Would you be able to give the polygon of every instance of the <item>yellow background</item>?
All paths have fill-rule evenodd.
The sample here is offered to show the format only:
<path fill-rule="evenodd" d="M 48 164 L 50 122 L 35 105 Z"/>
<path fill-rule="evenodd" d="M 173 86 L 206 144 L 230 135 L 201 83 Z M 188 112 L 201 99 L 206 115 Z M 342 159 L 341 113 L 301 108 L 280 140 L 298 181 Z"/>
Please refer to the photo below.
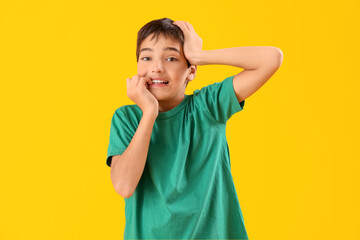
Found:
<path fill-rule="evenodd" d="M 359 105 L 360 101 L 359 64 L 359 1 L 177 1 L 27 1 L 9 0 L 0 2 L 1 152 L 1 184 L 0 239 L 122 239 L 125 224 L 124 199 L 114 191 L 110 178 L 110 169 L 105 163 L 112 115 L 119 106 L 134 103 L 126 96 L 126 78 L 136 75 L 136 39 L 138 30 L 147 22 L 164 17 L 190 22 L 203 40 L 203 50 L 247 46 L 274 46 L 280 48 L 284 55 L 282 66 L 263 87 L 245 101 L 245 108 L 230 119 L 227 126 L 227 135 L 230 151 L 232 172 L 249 238 L 253 240 L 286 239 L 360 239 L 360 197 Z M 187 86 L 186 94 L 191 94 L 194 90 L 236 74 L 243 69 L 222 65 L 198 66 L 197 78 Z"/>

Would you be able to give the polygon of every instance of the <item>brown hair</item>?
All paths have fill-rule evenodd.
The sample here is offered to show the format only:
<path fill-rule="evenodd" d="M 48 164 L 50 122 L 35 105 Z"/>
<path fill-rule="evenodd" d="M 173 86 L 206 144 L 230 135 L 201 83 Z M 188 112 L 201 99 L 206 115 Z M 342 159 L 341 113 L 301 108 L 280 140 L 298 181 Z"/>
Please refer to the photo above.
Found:
<path fill-rule="evenodd" d="M 163 19 L 158 19 L 150 21 L 141 28 L 138 33 L 137 39 L 136 58 L 138 63 L 140 51 L 140 48 L 139 50 L 141 44 L 145 38 L 154 33 L 154 35 L 151 39 L 151 40 L 155 38 L 156 36 L 156 41 L 157 41 L 160 34 L 164 34 L 163 35 L 171 38 L 171 39 L 179 41 L 183 47 L 184 41 L 184 36 L 182 30 L 177 26 L 171 23 L 175 22 L 174 21 L 168 18 L 161 18 Z M 188 69 L 191 65 L 187 59 L 186 58 Z"/>

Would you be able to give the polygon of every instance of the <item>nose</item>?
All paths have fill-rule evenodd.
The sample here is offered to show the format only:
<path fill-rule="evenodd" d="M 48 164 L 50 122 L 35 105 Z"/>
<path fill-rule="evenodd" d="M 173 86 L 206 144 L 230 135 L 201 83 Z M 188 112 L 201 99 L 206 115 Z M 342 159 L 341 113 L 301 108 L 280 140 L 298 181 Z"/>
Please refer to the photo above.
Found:
<path fill-rule="evenodd" d="M 153 63 L 152 68 L 152 72 L 162 72 L 164 69 L 163 64 L 161 60 L 154 60 Z"/>

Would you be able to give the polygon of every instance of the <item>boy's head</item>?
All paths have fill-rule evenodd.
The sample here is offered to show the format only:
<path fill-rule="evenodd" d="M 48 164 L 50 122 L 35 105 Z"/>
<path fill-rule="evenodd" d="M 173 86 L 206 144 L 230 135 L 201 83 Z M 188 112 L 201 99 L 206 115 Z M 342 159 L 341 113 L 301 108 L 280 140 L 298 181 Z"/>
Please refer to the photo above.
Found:
<path fill-rule="evenodd" d="M 191 65 L 185 57 L 183 50 L 184 39 L 184 35 L 181 29 L 177 25 L 172 24 L 174 21 L 168 18 L 163 18 L 161 19 L 154 20 L 146 24 L 140 29 L 138 33 L 136 54 L 138 75 L 143 76 L 147 76 L 151 78 L 162 78 L 170 82 L 164 87 L 149 87 L 149 89 L 158 100 L 176 98 L 184 95 L 188 82 L 194 79 L 196 73 L 197 67 L 196 65 Z M 167 50 L 163 48 L 172 48 L 173 50 Z"/>

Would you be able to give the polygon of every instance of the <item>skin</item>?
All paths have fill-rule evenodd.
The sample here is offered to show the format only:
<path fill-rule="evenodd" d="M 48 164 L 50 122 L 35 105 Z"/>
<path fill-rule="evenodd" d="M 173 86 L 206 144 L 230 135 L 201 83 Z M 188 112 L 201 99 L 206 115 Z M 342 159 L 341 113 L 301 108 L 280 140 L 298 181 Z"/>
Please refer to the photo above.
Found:
<path fill-rule="evenodd" d="M 141 87 L 146 88 L 154 97 L 158 102 L 158 108 L 159 112 L 165 112 L 170 110 L 177 106 L 184 100 L 187 81 L 191 81 L 195 78 L 197 66 L 193 65 L 188 68 L 187 63 L 181 43 L 166 36 L 160 34 L 158 40 L 154 39 L 150 40 L 153 35 L 149 35 L 141 44 L 139 58 L 137 66 L 137 76 L 145 78 L 153 78 L 160 77 L 165 79 L 170 82 L 164 87 L 159 87 L 151 86 L 152 82 L 147 79 Z M 162 50 L 166 47 L 172 47 L 178 49 L 179 52 L 171 50 Z M 153 51 L 144 50 L 146 51 L 141 51 L 143 48 L 149 48 Z M 145 102 L 143 106 L 147 106 Z M 148 106 L 152 106 L 150 102 Z"/>

